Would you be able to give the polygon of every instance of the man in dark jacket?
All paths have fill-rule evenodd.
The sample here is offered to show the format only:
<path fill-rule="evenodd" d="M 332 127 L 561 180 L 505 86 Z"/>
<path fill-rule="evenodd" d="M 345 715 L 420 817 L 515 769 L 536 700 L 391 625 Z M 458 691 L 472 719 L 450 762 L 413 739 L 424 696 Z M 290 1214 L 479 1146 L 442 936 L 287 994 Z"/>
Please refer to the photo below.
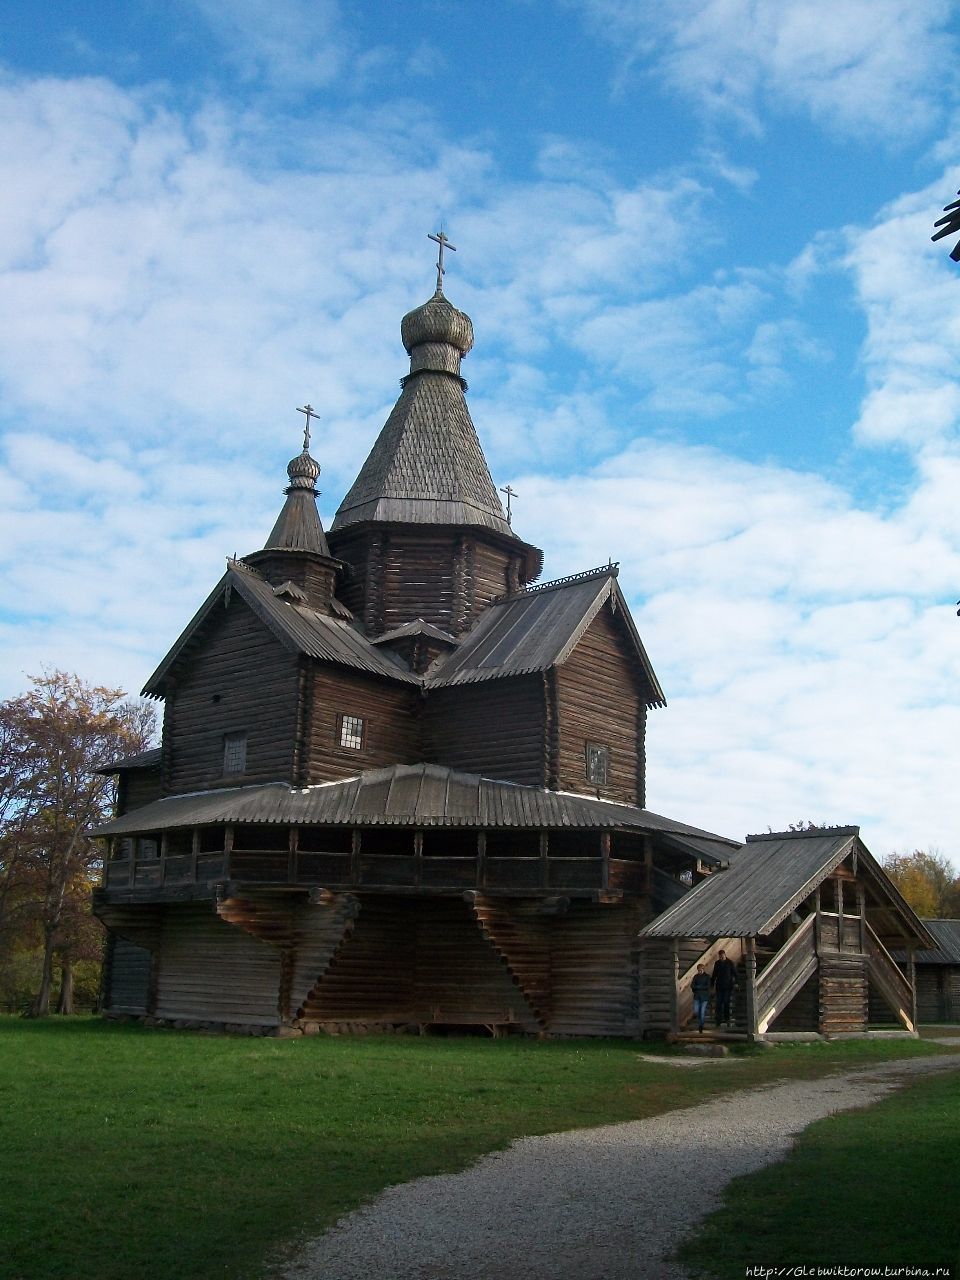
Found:
<path fill-rule="evenodd" d="M 736 985 L 736 968 L 733 962 L 727 958 L 724 950 L 720 950 L 712 971 L 711 984 L 715 992 L 715 1021 L 717 1028 L 723 1023 L 731 1023 L 731 998 Z"/>

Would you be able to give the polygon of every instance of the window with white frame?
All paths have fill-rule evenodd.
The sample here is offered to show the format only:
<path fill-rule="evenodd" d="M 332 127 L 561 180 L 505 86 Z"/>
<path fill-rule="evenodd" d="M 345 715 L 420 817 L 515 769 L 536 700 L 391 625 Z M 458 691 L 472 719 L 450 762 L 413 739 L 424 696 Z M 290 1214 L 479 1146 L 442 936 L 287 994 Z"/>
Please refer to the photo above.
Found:
<path fill-rule="evenodd" d="M 344 714 L 340 718 L 339 742 L 341 747 L 358 750 L 362 749 L 364 740 L 364 719 L 357 716 Z"/>

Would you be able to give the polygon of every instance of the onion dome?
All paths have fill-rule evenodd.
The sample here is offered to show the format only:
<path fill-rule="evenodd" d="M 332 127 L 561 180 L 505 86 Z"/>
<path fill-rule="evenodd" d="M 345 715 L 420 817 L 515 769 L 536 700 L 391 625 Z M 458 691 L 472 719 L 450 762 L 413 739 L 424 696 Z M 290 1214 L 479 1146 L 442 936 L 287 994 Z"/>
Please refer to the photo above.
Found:
<path fill-rule="evenodd" d="M 313 458 L 305 447 L 302 452 L 288 463 L 287 473 L 291 483 L 287 493 L 292 489 L 314 489 L 321 470 L 320 466 Z"/>
<path fill-rule="evenodd" d="M 329 550 L 316 505 L 318 494 L 316 483 L 322 469 L 308 450 L 308 436 L 305 432 L 304 449 L 288 463 L 287 472 L 290 483 L 285 489 L 286 501 L 265 545 L 265 549 L 307 551 L 329 556 Z"/>
<path fill-rule="evenodd" d="M 471 350 L 474 340 L 473 326 L 470 317 L 452 305 L 438 287 L 433 297 L 404 316 L 401 323 L 401 340 L 411 358 L 411 373 L 427 370 L 451 373 L 459 377 L 461 358 Z"/>

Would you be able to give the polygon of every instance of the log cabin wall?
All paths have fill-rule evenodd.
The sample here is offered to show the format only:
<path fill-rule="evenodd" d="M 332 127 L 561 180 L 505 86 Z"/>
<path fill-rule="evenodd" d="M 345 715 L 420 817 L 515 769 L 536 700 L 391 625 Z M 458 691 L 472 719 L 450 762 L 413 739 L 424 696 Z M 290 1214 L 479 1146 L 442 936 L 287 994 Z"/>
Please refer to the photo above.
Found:
<path fill-rule="evenodd" d="M 286 551 L 260 551 L 244 558 L 273 586 L 279 586 L 289 580 L 305 592 L 310 607 L 326 612 L 335 590 L 337 573 L 335 563 L 325 558 L 310 553 Z"/>
<path fill-rule="evenodd" d="M 341 600 L 362 622 L 371 638 L 419 618 L 455 635 L 467 630 L 492 600 L 518 587 L 522 558 L 518 553 L 463 528 L 398 525 L 393 527 L 371 527 L 359 532 L 339 531 L 330 535 L 334 554 L 349 566 L 337 594 Z"/>
<path fill-rule="evenodd" d="M 354 776 L 361 771 L 397 764 L 416 763 L 420 758 L 420 694 L 418 688 L 407 685 L 395 685 L 339 667 L 314 662 L 307 670 L 304 693 L 306 706 L 303 718 L 304 747 L 297 778 L 298 785 L 310 785 Z M 360 749 L 340 746 L 341 718 L 346 715 L 363 719 L 363 742 Z"/>
<path fill-rule="evenodd" d="M 173 794 L 219 786 L 270 781 L 291 777 L 296 723 L 298 664 L 296 656 L 287 651 L 235 592 L 226 608 L 217 608 L 199 640 L 175 667 L 175 678 L 168 679 L 163 731 L 164 779 L 166 792 Z M 224 736 L 229 733 L 247 733 L 246 764 L 243 774 L 224 775 Z"/>
<path fill-rule="evenodd" d="M 423 759 L 428 762 L 521 784 L 545 786 L 546 727 L 544 687 L 540 675 L 499 679 L 432 690 L 423 706 Z"/>
<path fill-rule="evenodd" d="M 593 621 L 568 659 L 556 669 L 558 753 L 557 788 L 644 806 L 644 746 L 646 715 L 639 671 L 620 626 L 606 605 Z M 585 743 L 590 742 L 609 747 L 609 772 L 607 785 L 599 788 L 586 780 Z"/>
<path fill-rule="evenodd" d="M 153 956 L 150 950 L 140 946 L 110 930 L 107 934 L 106 952 L 102 977 L 102 1008 L 109 1012 L 141 1015 L 149 1013 Z"/>
<path fill-rule="evenodd" d="M 278 1025 L 281 972 L 281 949 L 218 919 L 211 905 L 169 906 L 164 914 L 157 960 L 156 985 L 156 1011 L 157 1017 L 265 1026 Z"/>
<path fill-rule="evenodd" d="M 301 1022 L 336 1023 L 483 1025 L 513 1025 L 536 1032 L 538 1023 L 501 958 L 480 931 L 466 904 L 457 898 L 422 900 L 370 896 L 362 899 L 359 915 L 326 971 L 306 997 L 299 1010 Z"/>
<path fill-rule="evenodd" d="M 647 922 L 648 913 L 644 903 L 612 905 L 575 901 L 565 915 L 556 918 L 551 945 L 551 1015 L 549 1030 L 551 1035 L 582 1036 L 634 1036 L 639 1034 L 641 1023 L 640 959 L 637 931 Z"/>
<path fill-rule="evenodd" d="M 819 978 L 820 1011 L 819 1030 L 826 1035 L 861 1033 L 868 1028 L 868 995 L 866 960 L 862 954 L 821 954 Z"/>
<path fill-rule="evenodd" d="M 162 771 L 159 765 L 155 768 L 121 770 L 118 781 L 116 812 L 118 816 L 159 799 L 163 793 L 162 780 Z"/>

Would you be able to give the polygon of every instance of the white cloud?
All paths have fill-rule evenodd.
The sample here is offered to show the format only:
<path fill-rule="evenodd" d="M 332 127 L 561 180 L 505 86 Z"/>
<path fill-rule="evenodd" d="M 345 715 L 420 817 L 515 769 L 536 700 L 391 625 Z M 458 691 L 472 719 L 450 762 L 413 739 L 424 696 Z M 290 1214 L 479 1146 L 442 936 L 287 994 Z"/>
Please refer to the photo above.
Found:
<path fill-rule="evenodd" d="M 761 131 L 764 114 L 772 108 L 803 111 L 828 128 L 875 138 L 901 138 L 926 129 L 943 113 L 939 97 L 944 80 L 951 76 L 955 55 L 954 39 L 946 33 L 951 7 L 931 0 L 665 0 L 568 0 L 585 14 L 595 32 L 621 49 L 626 60 L 620 74 L 622 84 L 636 63 L 651 64 L 669 88 L 695 97 L 706 109 L 733 117 L 752 130 Z"/>
<path fill-rule="evenodd" d="M 803 819 L 861 823 L 876 852 L 936 844 L 957 859 L 960 798 L 956 786 L 956 726 L 960 708 L 960 643 L 953 604 L 960 581 L 960 527 L 939 528 L 942 489 L 956 472 L 937 463 L 905 506 L 886 515 L 857 508 L 842 489 L 790 469 L 735 462 L 716 451 L 647 443 L 609 460 L 588 475 L 564 481 L 522 474 L 512 481 L 524 496 L 517 531 L 550 547 L 549 573 L 572 571 L 617 555 L 622 559 L 621 584 L 636 603 L 636 619 L 670 704 L 650 717 L 648 805 L 733 835 Z"/>
<path fill-rule="evenodd" d="M 293 97 L 310 94 L 333 81 L 343 70 L 349 49 L 338 0 L 228 0 L 193 0 L 194 5 L 209 25 L 243 78 L 249 81 L 263 81 Z"/>

